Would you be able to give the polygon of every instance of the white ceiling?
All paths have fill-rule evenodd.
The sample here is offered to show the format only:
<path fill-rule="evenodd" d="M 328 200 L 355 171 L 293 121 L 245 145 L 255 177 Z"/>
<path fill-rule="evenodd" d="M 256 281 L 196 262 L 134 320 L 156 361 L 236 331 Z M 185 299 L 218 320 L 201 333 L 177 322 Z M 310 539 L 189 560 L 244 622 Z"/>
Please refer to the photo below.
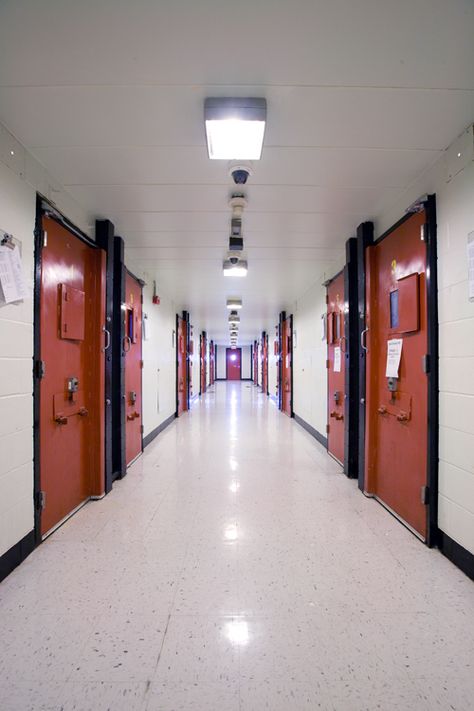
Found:
<path fill-rule="evenodd" d="M 226 296 L 242 296 L 241 340 L 250 341 L 288 304 L 340 264 L 345 242 L 360 221 L 374 218 L 394 201 L 474 118 L 474 3 L 470 0 L 266 0 L 83 0 L 3 0 L 0 4 L 0 119 L 92 216 L 110 218 L 126 240 L 128 264 L 157 281 L 161 292 L 172 298 L 219 342 L 227 333 Z M 221 267 L 227 244 L 232 186 L 225 162 L 207 160 L 202 113 L 205 96 L 265 96 L 268 104 L 268 125 L 263 154 L 246 188 L 248 207 L 244 215 L 244 234 L 250 274 L 243 280 L 224 279 Z"/>

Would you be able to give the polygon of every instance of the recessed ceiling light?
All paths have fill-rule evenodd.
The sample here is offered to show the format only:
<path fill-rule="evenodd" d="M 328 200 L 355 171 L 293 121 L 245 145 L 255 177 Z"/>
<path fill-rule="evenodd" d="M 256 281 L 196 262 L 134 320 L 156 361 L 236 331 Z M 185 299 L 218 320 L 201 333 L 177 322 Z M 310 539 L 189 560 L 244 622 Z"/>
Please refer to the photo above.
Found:
<path fill-rule="evenodd" d="M 242 300 L 238 298 L 228 298 L 226 304 L 227 308 L 232 310 L 237 309 L 241 309 L 242 307 Z"/>
<path fill-rule="evenodd" d="M 241 98 L 217 97 L 206 99 L 204 109 L 208 154 L 210 159 L 239 160 L 259 160 L 261 156 L 266 120 L 266 100 L 261 98 Z"/>
<path fill-rule="evenodd" d="M 239 260 L 236 264 L 232 264 L 229 260 L 225 260 L 223 266 L 223 272 L 224 276 L 231 277 L 246 277 L 248 270 L 247 262 L 243 260 Z"/>

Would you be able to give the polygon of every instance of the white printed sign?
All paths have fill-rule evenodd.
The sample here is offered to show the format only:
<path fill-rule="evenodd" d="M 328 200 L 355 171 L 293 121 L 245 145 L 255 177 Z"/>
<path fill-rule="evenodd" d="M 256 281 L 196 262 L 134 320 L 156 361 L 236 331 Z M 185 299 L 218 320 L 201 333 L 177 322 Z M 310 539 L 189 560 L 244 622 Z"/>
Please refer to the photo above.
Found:
<path fill-rule="evenodd" d="M 386 377 L 392 377 L 399 378 L 399 369 L 402 351 L 403 339 L 392 339 L 387 341 L 387 352 L 386 373 Z"/>
<path fill-rule="evenodd" d="M 11 249 L 9 246 L 0 246 L 0 284 L 2 289 L 4 302 L 8 304 L 14 302 L 19 301 L 26 298 L 28 294 L 26 283 L 24 278 L 21 260 L 18 248 Z"/>
<path fill-rule="evenodd" d="M 341 372 L 341 348 L 339 347 L 335 347 L 334 350 L 334 372 Z"/>

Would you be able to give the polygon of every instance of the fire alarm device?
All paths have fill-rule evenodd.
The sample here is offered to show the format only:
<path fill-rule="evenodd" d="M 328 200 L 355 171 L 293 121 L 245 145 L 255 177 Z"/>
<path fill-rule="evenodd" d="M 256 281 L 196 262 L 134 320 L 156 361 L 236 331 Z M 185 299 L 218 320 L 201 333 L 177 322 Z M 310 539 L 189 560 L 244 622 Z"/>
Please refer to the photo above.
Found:
<path fill-rule="evenodd" d="M 157 293 L 156 287 L 156 283 L 154 280 L 153 285 L 153 292 L 152 303 L 156 305 L 159 305 L 160 303 L 160 298 Z"/>

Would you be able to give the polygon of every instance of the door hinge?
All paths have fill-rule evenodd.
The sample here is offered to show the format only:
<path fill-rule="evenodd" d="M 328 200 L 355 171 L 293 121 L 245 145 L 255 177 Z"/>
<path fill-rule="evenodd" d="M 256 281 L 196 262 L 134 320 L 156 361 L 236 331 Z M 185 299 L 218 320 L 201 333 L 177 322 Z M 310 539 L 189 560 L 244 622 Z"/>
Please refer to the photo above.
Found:
<path fill-rule="evenodd" d="M 35 377 L 39 379 L 42 379 L 45 375 L 46 370 L 46 366 L 45 361 L 41 360 L 36 360 L 35 365 Z"/>
<path fill-rule="evenodd" d="M 326 427 L 326 433 L 329 434 L 330 428 L 329 424 L 327 424 Z"/>
<path fill-rule="evenodd" d="M 143 369 L 144 367 L 144 361 L 142 360 L 140 360 L 140 368 Z"/>
<path fill-rule="evenodd" d="M 326 368 L 329 369 L 330 365 L 330 361 L 328 358 L 326 361 Z"/>
<path fill-rule="evenodd" d="M 425 374 L 431 373 L 430 372 L 430 358 L 429 354 L 426 354 L 422 356 L 422 369 Z"/>
<path fill-rule="evenodd" d="M 425 485 L 421 487 L 421 503 L 426 506 L 429 502 L 429 487 Z"/>
<path fill-rule="evenodd" d="M 142 425 L 141 424 L 140 429 L 141 434 L 144 434 L 144 425 Z"/>
<path fill-rule="evenodd" d="M 46 494 L 44 491 L 40 491 L 36 493 L 36 507 L 38 510 L 42 510 L 45 508 L 46 504 Z"/>

